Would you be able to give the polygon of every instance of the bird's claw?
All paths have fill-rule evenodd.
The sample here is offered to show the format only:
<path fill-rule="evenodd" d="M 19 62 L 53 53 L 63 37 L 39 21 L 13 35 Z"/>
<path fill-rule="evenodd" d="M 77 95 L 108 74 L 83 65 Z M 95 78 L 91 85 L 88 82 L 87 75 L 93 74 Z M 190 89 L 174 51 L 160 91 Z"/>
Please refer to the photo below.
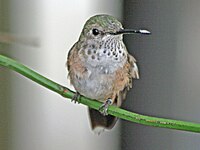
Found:
<path fill-rule="evenodd" d="M 76 92 L 71 100 L 71 102 L 77 103 L 76 102 L 79 104 L 80 102 L 79 103 L 80 94 L 77 92 Z"/>
<path fill-rule="evenodd" d="M 99 107 L 99 112 L 103 115 L 105 116 L 108 115 L 108 108 L 112 103 L 112 99 L 107 99 L 106 102 Z"/>

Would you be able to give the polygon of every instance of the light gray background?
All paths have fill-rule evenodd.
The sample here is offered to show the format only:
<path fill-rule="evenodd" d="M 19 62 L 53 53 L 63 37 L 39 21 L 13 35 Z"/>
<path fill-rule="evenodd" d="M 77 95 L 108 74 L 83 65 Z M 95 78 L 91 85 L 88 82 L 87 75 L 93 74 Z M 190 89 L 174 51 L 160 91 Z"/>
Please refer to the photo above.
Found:
<path fill-rule="evenodd" d="M 0 150 L 77 150 L 81 149 L 94 150 L 98 150 L 105 149 L 116 150 L 120 148 L 119 135 L 119 126 L 116 126 L 111 132 L 106 132 L 100 136 L 95 135 L 91 130 L 86 106 L 75 104 L 53 92 L 29 80 L 14 72 L 4 68 L 0 67 Z M 45 76 L 72 89 L 74 88 L 69 85 L 69 80 L 67 80 L 67 74 L 65 66 L 67 52 L 78 39 L 83 26 L 86 20 L 91 16 L 101 13 L 107 13 L 119 18 L 121 17 L 122 4 L 122 0 L 113 0 L 109 1 L 105 0 L 72 0 L 74 1 L 65 0 L 0 0 L 0 21 L 1 31 L 14 34 L 23 38 L 15 43 L 10 44 L 0 43 L 0 52 L 9 56 L 15 59 Z M 22 44 L 24 40 L 33 43 L 32 39 L 37 39 L 39 46 L 34 46 L 30 44 Z"/>

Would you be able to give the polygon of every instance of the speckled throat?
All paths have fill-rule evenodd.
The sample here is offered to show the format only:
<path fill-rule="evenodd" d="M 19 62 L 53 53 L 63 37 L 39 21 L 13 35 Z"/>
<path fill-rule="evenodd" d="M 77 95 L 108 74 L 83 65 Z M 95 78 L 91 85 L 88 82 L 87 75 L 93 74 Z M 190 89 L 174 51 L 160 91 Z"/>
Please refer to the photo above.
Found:
<path fill-rule="evenodd" d="M 122 37 L 120 36 L 116 36 L 106 35 L 101 41 L 95 40 L 88 40 L 83 43 L 83 45 L 79 52 L 79 55 L 89 68 L 92 67 L 92 68 L 96 67 L 101 69 L 104 68 L 105 72 L 108 73 L 112 73 L 117 69 L 120 67 L 124 67 L 123 66 L 127 60 L 127 51 L 125 46 L 122 40 Z"/>

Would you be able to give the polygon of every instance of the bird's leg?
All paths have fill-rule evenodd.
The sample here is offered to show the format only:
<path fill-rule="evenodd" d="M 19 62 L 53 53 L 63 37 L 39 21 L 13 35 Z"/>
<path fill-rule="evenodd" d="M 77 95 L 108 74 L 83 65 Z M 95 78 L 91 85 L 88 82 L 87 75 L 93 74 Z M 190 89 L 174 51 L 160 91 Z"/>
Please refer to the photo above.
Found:
<path fill-rule="evenodd" d="M 79 104 L 79 101 L 80 95 L 77 91 L 72 98 L 71 101 L 72 103 L 74 100 L 74 103 L 78 102 Z"/>
<path fill-rule="evenodd" d="M 108 111 L 107 113 L 108 109 L 108 108 L 112 103 L 112 98 L 111 100 L 110 98 L 106 100 L 104 104 L 102 104 L 99 108 L 99 112 L 103 115 L 105 116 L 108 115 Z"/>

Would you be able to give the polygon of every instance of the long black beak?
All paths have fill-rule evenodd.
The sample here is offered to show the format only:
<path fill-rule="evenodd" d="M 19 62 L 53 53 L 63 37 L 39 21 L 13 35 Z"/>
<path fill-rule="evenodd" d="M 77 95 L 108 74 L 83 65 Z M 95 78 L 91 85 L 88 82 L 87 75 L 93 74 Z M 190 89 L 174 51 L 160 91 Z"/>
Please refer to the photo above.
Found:
<path fill-rule="evenodd" d="M 152 33 L 150 31 L 143 29 L 138 30 L 130 29 L 122 29 L 114 33 L 110 33 L 114 35 L 125 34 L 140 34 L 149 35 Z"/>

